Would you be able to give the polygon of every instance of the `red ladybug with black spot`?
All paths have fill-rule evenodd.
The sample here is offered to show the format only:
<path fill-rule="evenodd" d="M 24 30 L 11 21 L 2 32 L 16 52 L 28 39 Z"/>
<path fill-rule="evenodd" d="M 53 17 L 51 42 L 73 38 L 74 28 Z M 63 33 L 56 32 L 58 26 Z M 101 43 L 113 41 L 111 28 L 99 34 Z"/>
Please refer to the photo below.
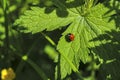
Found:
<path fill-rule="evenodd" d="M 69 42 L 73 41 L 75 37 L 74 34 L 70 33 L 68 33 L 65 37 L 66 41 Z"/>

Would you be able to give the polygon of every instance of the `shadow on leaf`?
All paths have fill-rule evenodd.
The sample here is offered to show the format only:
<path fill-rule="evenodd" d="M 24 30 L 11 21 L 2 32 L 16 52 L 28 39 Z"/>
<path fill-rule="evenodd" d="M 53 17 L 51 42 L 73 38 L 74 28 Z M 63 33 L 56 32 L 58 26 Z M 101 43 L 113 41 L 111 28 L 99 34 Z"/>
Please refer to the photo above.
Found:
<path fill-rule="evenodd" d="M 120 75 L 119 77 L 120 71 L 119 69 L 120 65 L 120 31 L 111 30 L 113 31 L 109 32 L 106 32 L 106 34 L 103 34 L 92 40 L 90 41 L 99 41 L 101 42 L 99 46 L 96 46 L 90 49 L 94 52 L 92 53 L 94 53 L 100 57 L 100 58 L 104 60 L 103 64 L 101 66 L 99 74 L 99 79 L 106 80 L 106 78 L 112 78 L 109 80 L 113 79 L 111 80 L 120 80 Z"/>
<path fill-rule="evenodd" d="M 120 27 L 120 23 L 119 25 L 120 21 L 120 1 L 118 0 L 106 0 L 105 5 L 108 9 L 109 7 L 109 10 L 104 14 L 106 15 L 112 12 L 115 12 L 115 14 L 113 14 L 109 20 L 109 21 L 114 20 L 116 24 L 116 27 Z"/>
<path fill-rule="evenodd" d="M 40 4 L 40 7 L 45 7 L 45 13 L 49 14 L 50 13 L 54 10 L 56 10 L 56 14 L 60 17 L 65 17 L 69 14 L 67 10 L 67 9 L 71 8 L 75 8 L 80 6 L 84 4 L 84 1 L 75 0 L 71 1 L 61 0 L 42 0 Z"/>

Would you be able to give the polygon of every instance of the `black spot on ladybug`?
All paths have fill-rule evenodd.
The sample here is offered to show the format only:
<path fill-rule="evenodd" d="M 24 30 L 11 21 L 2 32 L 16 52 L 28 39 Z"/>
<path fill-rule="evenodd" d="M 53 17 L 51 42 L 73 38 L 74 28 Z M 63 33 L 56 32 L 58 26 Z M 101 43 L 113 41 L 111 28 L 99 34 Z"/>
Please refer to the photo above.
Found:
<path fill-rule="evenodd" d="M 70 33 L 68 33 L 65 37 L 66 41 L 69 42 L 73 41 L 75 37 L 74 34 Z"/>

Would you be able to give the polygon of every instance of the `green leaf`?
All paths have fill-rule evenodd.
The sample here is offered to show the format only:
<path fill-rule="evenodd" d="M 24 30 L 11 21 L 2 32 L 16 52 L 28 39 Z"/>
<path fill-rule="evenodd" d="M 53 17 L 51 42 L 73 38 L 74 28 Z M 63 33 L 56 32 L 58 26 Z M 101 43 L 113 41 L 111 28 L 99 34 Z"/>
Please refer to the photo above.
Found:
<path fill-rule="evenodd" d="M 98 5 L 92 9 L 88 15 L 84 17 L 80 16 L 80 15 L 75 18 L 73 23 L 71 23 L 71 24 L 67 29 L 62 35 L 62 37 L 61 37 L 59 42 L 57 48 L 61 53 L 66 55 L 73 64 L 78 68 L 80 60 L 81 61 L 84 63 L 85 63 L 89 62 L 90 58 L 89 53 L 90 55 L 90 51 L 89 48 L 94 47 L 100 45 L 101 41 L 91 42 L 89 41 L 101 34 L 105 33 L 105 31 L 110 31 L 110 30 L 115 28 L 113 24 L 113 22 L 109 22 L 108 24 L 107 20 L 109 19 L 104 18 L 104 14 L 108 9 L 103 6 L 103 5 L 100 4 Z M 72 71 L 72 70 L 67 61 L 62 57 L 61 56 L 60 64 L 61 72 L 60 70 L 61 74 L 61 79 L 64 79 L 62 78 L 66 77 L 66 75 L 71 73 Z M 75 35 L 75 40 L 70 42 L 67 42 L 65 38 L 65 36 L 69 33 L 71 33 Z M 101 10 L 103 9 L 104 11 Z"/>
<path fill-rule="evenodd" d="M 58 17 L 56 13 L 56 10 L 55 10 L 52 12 L 48 14 L 49 13 L 45 13 L 45 8 L 33 7 L 32 6 L 31 10 L 26 11 L 24 15 L 19 18 L 21 19 L 16 20 L 15 25 L 23 26 L 24 27 L 28 29 L 24 31 L 26 32 L 30 32 L 35 33 L 40 32 L 46 29 L 48 30 L 46 31 L 51 31 L 55 29 L 60 28 L 69 24 L 73 21 L 75 14 L 74 17 L 72 12 L 68 12 L 70 13 L 65 17 Z M 63 12 L 64 14 L 64 11 Z"/>

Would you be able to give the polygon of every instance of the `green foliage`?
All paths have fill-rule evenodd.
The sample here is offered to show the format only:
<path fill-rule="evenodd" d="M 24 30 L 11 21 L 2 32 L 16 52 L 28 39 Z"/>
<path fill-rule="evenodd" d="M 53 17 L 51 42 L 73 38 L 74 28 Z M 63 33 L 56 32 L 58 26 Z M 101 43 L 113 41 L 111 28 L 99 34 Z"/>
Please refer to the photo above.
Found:
<path fill-rule="evenodd" d="M 84 63 L 86 63 L 90 61 L 89 54 L 91 54 L 90 49 L 92 47 L 99 46 L 101 42 L 102 43 L 106 44 L 106 41 L 102 41 L 90 42 L 92 39 L 100 35 L 105 33 L 105 31 L 109 31 L 113 29 L 115 29 L 115 23 L 112 21 L 108 22 L 109 19 L 111 15 L 115 14 L 115 12 L 113 11 L 106 15 L 104 15 L 109 9 L 103 6 L 103 4 L 98 4 L 97 6 L 93 7 L 89 10 L 87 11 L 87 15 L 86 13 L 82 15 L 79 13 L 83 13 L 81 11 L 76 8 L 67 9 L 68 15 L 64 17 L 61 17 L 56 14 L 56 10 L 48 14 L 49 13 L 45 13 L 45 9 L 43 8 L 36 7 L 32 7 L 31 10 L 26 11 L 23 16 L 20 17 L 15 23 L 15 25 L 25 26 L 23 27 L 27 29 L 23 30 L 26 32 L 38 33 L 44 30 L 49 31 L 51 31 L 55 29 L 60 28 L 69 24 L 69 26 L 64 33 L 63 33 L 57 46 L 57 49 L 60 53 L 65 55 L 69 60 L 71 62 L 78 68 L 79 66 L 79 62 L 81 61 Z M 72 69 L 68 62 L 65 60 L 63 56 L 61 56 L 60 63 L 60 68 L 61 78 L 63 79 L 66 75 L 71 73 L 72 71 Z M 65 36 L 69 33 L 73 33 L 75 36 L 75 40 L 71 42 L 67 42 L 65 39 Z M 90 9 L 90 7 L 92 6 L 88 5 Z M 104 47 L 100 49 L 102 50 Z M 86 9 L 85 7 L 84 9 Z"/>
<path fill-rule="evenodd" d="M 0 68 L 5 67 L 13 66 L 16 70 L 17 78 L 15 79 L 19 80 L 23 79 L 28 78 L 24 76 L 22 77 L 18 75 L 23 73 L 28 75 L 35 74 L 34 78 L 29 79 L 37 79 L 36 74 L 26 71 L 32 70 L 31 67 L 37 72 L 40 77 L 41 78 L 37 80 L 48 80 L 46 79 L 55 80 L 68 80 L 94 80 L 98 79 L 103 80 L 118 80 L 120 79 L 119 75 L 120 73 L 119 69 L 120 65 L 120 57 L 119 52 L 120 54 L 120 33 L 119 29 L 120 25 L 120 10 L 119 12 L 120 6 L 120 0 L 27 0 L 23 1 L 19 0 L 13 1 L 14 2 L 3 0 L 7 5 L 0 6 L 0 64 Z M 67 42 L 66 37 L 68 33 L 72 33 L 75 37 L 73 41 Z M 9 27 L 7 32 L 5 31 L 6 27 Z M 5 53 L 7 49 L 9 54 Z M 8 47 L 6 47 L 6 43 L 8 43 Z M 45 41 L 46 39 L 50 44 Z M 48 46 L 51 44 L 53 46 Z M 26 63 L 29 64 L 30 65 L 26 65 Z M 15 18 L 19 17 L 19 19 Z M 15 22 L 13 26 L 14 20 Z M 5 35 L 8 34 L 8 36 Z"/>
<path fill-rule="evenodd" d="M 105 31 L 110 30 L 115 28 L 114 25 L 109 23 L 105 21 L 103 17 L 104 11 L 107 9 L 104 9 L 102 5 L 98 5 L 92 10 L 91 11 L 90 15 L 86 16 L 87 17 L 82 17 L 76 18 L 76 20 L 74 20 L 74 21 L 63 34 L 63 35 L 60 40 L 58 44 L 58 50 L 62 53 L 64 53 L 68 58 L 69 56 L 69 61 L 70 59 L 72 63 L 73 62 L 76 66 L 77 67 L 79 66 L 79 62 L 80 60 L 85 63 L 88 62 L 89 62 L 89 55 L 90 53 L 89 48 L 97 46 L 101 43 L 101 41 L 95 42 L 88 42 L 99 35 L 104 33 Z M 62 77 L 66 76 L 67 73 L 69 74 L 71 73 L 70 69 L 71 70 L 66 61 L 61 57 L 61 73 Z M 65 40 L 65 35 L 69 33 L 73 33 L 75 35 L 75 39 L 72 43 L 71 41 L 70 43 Z M 63 71 L 66 71 L 62 74 L 63 70 L 64 68 L 65 70 Z M 96 14 L 101 13 L 98 15 Z M 67 70 L 68 72 L 66 72 Z"/>
<path fill-rule="evenodd" d="M 64 26 L 69 24 L 73 21 L 74 17 L 75 16 L 71 16 L 72 14 L 71 12 L 68 16 L 68 17 L 63 18 L 59 17 L 56 15 L 56 11 L 51 12 L 53 13 L 47 14 L 45 13 L 45 9 L 37 7 L 32 7 L 31 9 L 33 10 L 26 11 L 24 15 L 22 16 L 21 17 L 21 18 L 17 20 L 15 24 L 17 24 L 21 26 L 26 26 L 24 27 L 28 29 L 24 31 L 26 32 L 30 32 L 35 33 L 40 32 L 46 29 L 48 30 L 46 31 L 50 31 Z"/>

